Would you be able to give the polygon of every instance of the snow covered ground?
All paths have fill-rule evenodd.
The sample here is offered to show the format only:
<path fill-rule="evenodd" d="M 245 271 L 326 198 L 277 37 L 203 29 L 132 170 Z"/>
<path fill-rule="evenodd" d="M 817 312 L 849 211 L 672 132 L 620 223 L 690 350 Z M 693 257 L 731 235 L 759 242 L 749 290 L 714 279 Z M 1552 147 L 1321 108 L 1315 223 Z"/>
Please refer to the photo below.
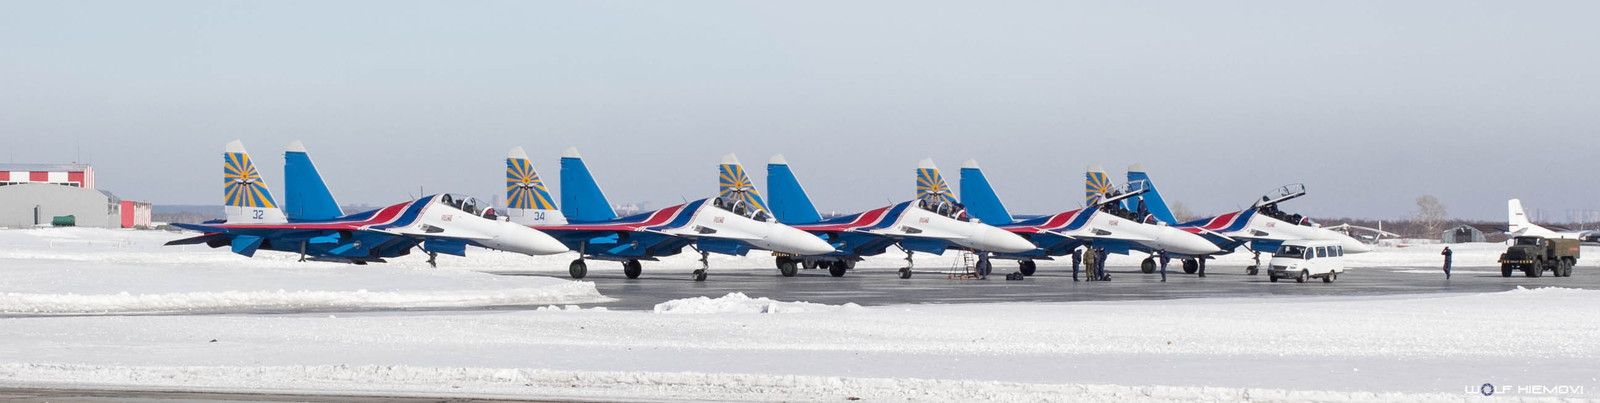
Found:
<path fill-rule="evenodd" d="M 1483 383 L 1496 384 L 1495 400 L 1600 399 L 1600 291 L 1550 288 L 1491 293 L 1295 298 L 1217 298 L 1147 301 L 860 306 L 812 304 L 736 294 L 663 301 L 649 312 L 583 308 L 584 304 L 607 300 L 590 283 L 535 276 L 499 276 L 483 272 L 563 272 L 568 256 L 538 258 L 475 250 L 466 258 L 441 258 L 441 269 L 429 269 L 414 255 L 383 266 L 293 262 L 290 255 L 263 254 L 251 260 L 220 250 L 158 246 L 178 233 L 51 228 L 0 232 L 0 386 L 21 386 L 272 392 L 281 393 L 515 397 L 602 400 L 911 401 L 1158 401 L 1162 400 L 1479 401 Z M 1436 247 L 1410 247 L 1352 256 L 1353 266 L 1434 266 L 1438 260 Z M 721 258 L 727 270 L 769 270 L 769 257 Z M 1498 254 L 1497 245 L 1454 246 L 1458 263 Z M 691 256 L 662 263 L 670 270 L 693 268 Z M 451 308 L 460 310 L 366 311 L 362 308 Z M 151 315 L 163 312 L 228 312 L 208 315 Z M 529 309 L 459 309 L 506 305 Z"/>

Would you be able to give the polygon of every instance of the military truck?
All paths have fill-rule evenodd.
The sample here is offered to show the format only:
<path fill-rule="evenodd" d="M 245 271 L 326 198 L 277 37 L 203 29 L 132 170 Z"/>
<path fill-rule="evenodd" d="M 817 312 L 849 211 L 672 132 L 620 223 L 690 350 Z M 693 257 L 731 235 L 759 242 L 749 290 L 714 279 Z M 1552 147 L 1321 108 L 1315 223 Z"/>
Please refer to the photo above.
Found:
<path fill-rule="evenodd" d="M 1570 277 L 1572 268 L 1579 257 L 1579 241 L 1575 239 L 1551 239 L 1535 236 L 1518 236 L 1513 239 L 1513 243 L 1500 258 L 1502 277 L 1510 277 L 1514 271 L 1522 271 L 1526 277 L 1540 277 L 1545 270 L 1550 270 L 1556 277 Z"/>

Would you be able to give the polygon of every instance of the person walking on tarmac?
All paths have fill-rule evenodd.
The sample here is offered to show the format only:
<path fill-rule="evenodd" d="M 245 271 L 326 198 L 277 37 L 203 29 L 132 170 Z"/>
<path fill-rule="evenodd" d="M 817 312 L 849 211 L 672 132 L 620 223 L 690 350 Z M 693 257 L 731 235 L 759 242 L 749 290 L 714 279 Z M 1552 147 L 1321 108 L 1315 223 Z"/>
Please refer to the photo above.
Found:
<path fill-rule="evenodd" d="M 1080 264 L 1083 258 L 1081 249 L 1074 248 L 1072 255 L 1072 273 L 1074 282 L 1079 281 L 1078 275 Z"/>
<path fill-rule="evenodd" d="M 1206 263 L 1205 262 L 1206 258 L 1203 256 L 1198 258 L 1197 259 L 1198 273 L 1198 277 L 1206 277 L 1205 272 Z"/>
<path fill-rule="evenodd" d="M 1453 252 L 1447 245 L 1440 254 L 1444 257 L 1443 270 L 1446 275 L 1447 280 L 1449 280 L 1451 276 L 1451 270 L 1452 258 Z"/>
<path fill-rule="evenodd" d="M 1167 282 L 1167 275 L 1166 268 L 1170 260 L 1170 259 L 1165 251 L 1158 251 L 1160 272 L 1161 276 L 1161 282 Z"/>

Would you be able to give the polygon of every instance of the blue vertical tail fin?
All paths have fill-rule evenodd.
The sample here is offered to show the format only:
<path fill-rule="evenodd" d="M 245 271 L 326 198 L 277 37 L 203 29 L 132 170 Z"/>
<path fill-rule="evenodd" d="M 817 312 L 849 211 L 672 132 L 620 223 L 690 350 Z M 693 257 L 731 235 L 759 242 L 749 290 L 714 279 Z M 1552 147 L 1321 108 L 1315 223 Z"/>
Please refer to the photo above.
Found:
<path fill-rule="evenodd" d="M 575 147 L 565 150 L 561 159 L 561 211 L 569 221 L 601 221 L 613 219 L 617 217 L 609 202 L 592 176 Z"/>
<path fill-rule="evenodd" d="M 960 174 L 961 202 L 966 206 L 968 213 L 985 223 L 996 225 L 1010 224 L 1014 221 L 1012 216 L 1005 207 L 983 173 L 975 160 L 968 160 L 962 164 Z"/>
<path fill-rule="evenodd" d="M 1144 184 L 1149 190 L 1139 196 L 1143 202 L 1149 214 L 1159 221 L 1171 224 L 1179 224 L 1162 196 L 1140 164 L 1134 164 L 1128 168 L 1127 177 L 1129 182 L 1144 181 Z"/>
<path fill-rule="evenodd" d="M 767 168 L 767 182 L 772 213 L 779 222 L 786 224 L 803 224 L 819 222 L 822 218 L 782 155 L 775 155 L 769 161 Z"/>
<path fill-rule="evenodd" d="M 722 157 L 719 167 L 719 197 L 728 200 L 736 200 L 741 202 L 749 208 L 761 212 L 770 217 L 772 213 L 767 204 L 746 173 L 742 165 L 733 153 Z"/>
<path fill-rule="evenodd" d="M 340 217 L 344 214 L 300 141 L 293 141 L 287 147 L 284 158 L 285 188 L 285 201 L 284 208 L 289 221 L 324 220 Z"/>

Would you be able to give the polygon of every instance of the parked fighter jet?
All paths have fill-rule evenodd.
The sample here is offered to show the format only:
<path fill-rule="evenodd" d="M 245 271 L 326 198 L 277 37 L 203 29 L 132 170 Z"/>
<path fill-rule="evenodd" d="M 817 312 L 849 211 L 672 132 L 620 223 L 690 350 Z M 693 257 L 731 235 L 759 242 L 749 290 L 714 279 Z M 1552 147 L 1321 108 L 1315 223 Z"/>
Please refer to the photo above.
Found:
<path fill-rule="evenodd" d="M 1036 268 L 1034 260 L 1066 255 L 1088 240 L 1112 253 L 1130 254 L 1134 251 L 1153 253 L 1163 251 L 1175 256 L 1192 256 L 1220 252 L 1219 248 L 1194 233 L 1163 225 L 1141 223 L 1134 216 L 1134 212 L 1122 208 L 1122 201 L 1144 193 L 1143 182 L 1133 182 L 1117 188 L 1108 181 L 1091 181 L 1090 185 L 1099 191 L 1098 196 L 1087 199 L 1085 208 L 1044 216 L 1014 217 L 1003 205 L 975 160 L 968 160 L 961 168 L 961 196 L 971 213 L 982 221 L 1024 236 L 1039 247 L 1025 253 L 1002 256 L 1019 261 L 1020 271 L 1025 275 L 1032 275 Z M 1142 266 L 1149 271 L 1154 271 L 1154 258 L 1146 258 Z"/>
<path fill-rule="evenodd" d="M 907 266 L 899 270 L 900 278 L 910 278 L 913 266 L 913 252 L 941 254 L 950 249 L 968 250 L 978 254 L 977 271 L 986 275 L 992 265 L 989 259 L 992 253 L 1020 253 L 1033 249 L 1034 245 L 1017 235 L 970 219 L 951 193 L 930 158 L 920 161 L 917 173 L 917 198 L 889 206 L 826 220 L 822 219 L 782 156 L 777 154 L 768 163 L 768 186 L 778 220 L 827 239 L 838 250 L 824 254 L 800 254 L 778 257 L 776 262 L 783 276 L 793 276 L 799 267 L 813 266 L 828 269 L 833 276 L 841 277 L 863 257 L 885 253 L 889 246 L 897 245 L 906 252 Z M 723 190 L 740 189 L 741 193 L 760 200 L 748 178 L 724 183 Z M 736 159 L 724 159 L 724 171 L 743 172 Z"/>
<path fill-rule="evenodd" d="M 433 195 L 358 214 L 343 216 L 299 142 L 292 143 L 286 155 L 287 186 L 295 192 L 289 214 L 281 211 L 239 140 L 226 144 L 224 155 L 225 220 L 196 224 L 172 224 L 179 227 L 204 232 L 199 236 L 172 241 L 166 245 L 206 244 L 214 248 L 228 246 L 236 253 L 251 257 L 259 249 L 300 253 L 302 259 L 332 260 L 363 264 L 409 254 L 411 248 L 419 246 L 430 255 L 429 264 L 436 264 L 436 253 L 464 255 L 467 244 L 531 255 L 543 255 L 566 252 L 567 248 L 546 234 L 498 219 L 488 206 L 469 197 L 449 194 Z"/>
<path fill-rule="evenodd" d="M 1361 253 L 1371 251 L 1372 247 L 1345 234 L 1323 228 L 1306 217 L 1279 210 L 1278 204 L 1305 195 L 1304 184 L 1291 184 L 1276 189 L 1256 200 L 1250 208 L 1209 218 L 1179 224 L 1162 197 L 1140 165 L 1129 166 L 1128 177 L 1130 181 L 1136 180 L 1145 181 L 1150 189 L 1138 201 L 1143 203 L 1148 214 L 1147 219 L 1170 223 L 1175 227 L 1196 231 L 1223 250 L 1217 254 L 1231 253 L 1240 246 L 1245 246 L 1256 255 L 1257 264 L 1247 268 L 1247 272 L 1255 274 L 1259 265 L 1259 256 L 1261 252 L 1273 253 L 1284 240 L 1323 240 L 1339 242 L 1344 253 Z M 1196 273 L 1206 257 L 1183 259 L 1183 267 L 1186 273 Z M 1098 175 L 1105 175 L 1104 171 L 1098 171 Z"/>
<path fill-rule="evenodd" d="M 1578 230 L 1556 231 L 1531 223 L 1527 217 L 1519 199 L 1509 199 L 1508 204 L 1508 232 L 1512 237 L 1521 236 L 1535 236 L 1547 238 L 1554 238 L 1577 239 L 1582 243 L 1591 244 L 1600 243 L 1600 231 L 1588 230 Z"/>
<path fill-rule="evenodd" d="M 717 198 L 702 199 L 633 216 L 618 218 L 575 148 L 566 149 L 561 160 L 561 209 L 558 213 L 546 189 L 521 148 L 511 149 L 507 159 L 507 185 L 508 215 L 512 221 L 548 232 L 582 255 L 569 264 L 569 274 L 574 278 L 584 278 L 588 272 L 586 258 L 621 261 L 627 278 L 637 278 L 642 270 L 640 260 L 651 260 L 680 253 L 685 246 L 701 253 L 701 268 L 694 272 L 695 281 L 705 281 L 709 253 L 743 255 L 753 249 L 795 254 L 823 254 L 833 251 L 833 247 L 817 237 L 772 220 L 763 208 L 752 208 L 740 196 L 725 194 Z"/>

